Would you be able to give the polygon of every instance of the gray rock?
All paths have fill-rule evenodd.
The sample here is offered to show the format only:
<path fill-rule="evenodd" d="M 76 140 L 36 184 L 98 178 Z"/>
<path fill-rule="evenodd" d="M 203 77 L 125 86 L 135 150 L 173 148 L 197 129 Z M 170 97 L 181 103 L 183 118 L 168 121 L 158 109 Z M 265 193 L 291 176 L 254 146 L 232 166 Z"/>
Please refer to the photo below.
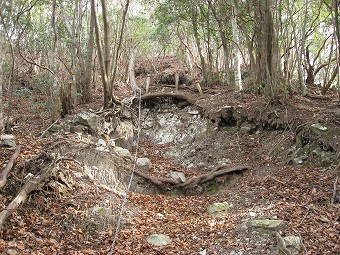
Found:
<path fill-rule="evenodd" d="M 213 216 L 216 217 L 222 217 L 227 215 L 229 210 L 230 206 L 227 202 L 222 202 L 224 203 L 214 203 L 207 208 L 208 213 Z"/>
<path fill-rule="evenodd" d="M 123 157 L 127 157 L 130 158 L 131 156 L 131 154 L 129 150 L 119 147 L 115 147 L 114 151 L 119 155 Z"/>
<path fill-rule="evenodd" d="M 85 127 L 82 125 L 71 125 L 70 128 L 70 132 L 72 133 L 85 134 L 86 132 L 87 127 Z"/>
<path fill-rule="evenodd" d="M 76 119 L 75 124 L 80 124 L 84 126 L 88 127 L 92 130 L 96 130 L 98 126 L 99 118 L 96 114 L 87 112 L 83 112 L 78 115 Z"/>
<path fill-rule="evenodd" d="M 6 135 L 1 135 L 0 140 L 0 145 L 3 146 L 12 147 L 16 147 L 18 142 L 17 141 L 16 137 L 14 135 L 4 134 Z"/>
<path fill-rule="evenodd" d="M 186 180 L 185 174 L 181 172 L 175 172 L 177 171 L 173 172 L 172 172 L 167 175 L 169 177 L 176 181 L 181 182 L 183 182 L 183 184 Z"/>
<path fill-rule="evenodd" d="M 61 131 L 62 127 L 59 125 L 56 124 L 52 126 L 48 131 L 51 133 L 59 133 L 57 132 Z"/>
<path fill-rule="evenodd" d="M 147 237 L 147 242 L 151 244 L 151 245 L 158 246 L 164 246 L 170 244 L 172 242 L 170 237 L 166 235 L 162 234 L 153 234 Z"/>
<path fill-rule="evenodd" d="M 240 128 L 240 134 L 244 135 L 246 134 L 250 134 L 251 132 L 254 128 L 251 124 L 247 123 L 243 123 Z"/>
<path fill-rule="evenodd" d="M 136 162 L 137 167 L 143 170 L 150 170 L 152 167 L 152 165 L 149 159 L 147 158 L 138 158 Z"/>
<path fill-rule="evenodd" d="M 286 225 L 284 221 L 282 220 L 277 220 L 266 219 L 262 220 L 252 220 L 251 222 L 251 226 L 252 226 L 254 230 L 256 230 L 261 233 L 270 233 L 274 231 L 279 231 L 284 229 Z"/>
<path fill-rule="evenodd" d="M 298 255 L 300 250 L 301 250 L 302 245 L 302 241 L 300 237 L 296 236 L 288 236 L 286 237 L 285 237 L 280 240 L 279 239 L 278 246 L 279 254 L 282 255 L 287 254 L 286 248 L 287 249 L 288 249 L 292 255 Z"/>
<path fill-rule="evenodd" d="M 111 216 L 113 213 L 111 209 L 109 208 L 104 207 L 96 205 L 96 207 L 95 205 L 92 209 L 92 211 L 95 213 L 102 216 Z"/>

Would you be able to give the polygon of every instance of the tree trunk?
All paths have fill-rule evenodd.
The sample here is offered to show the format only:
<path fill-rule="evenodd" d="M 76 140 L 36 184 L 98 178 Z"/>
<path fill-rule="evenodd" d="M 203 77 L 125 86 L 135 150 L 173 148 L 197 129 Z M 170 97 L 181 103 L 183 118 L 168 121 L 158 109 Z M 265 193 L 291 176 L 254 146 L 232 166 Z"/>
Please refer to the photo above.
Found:
<path fill-rule="evenodd" d="M 100 36 L 100 31 L 98 18 L 96 6 L 96 0 L 91 0 L 91 11 L 93 11 L 95 27 L 96 42 L 97 48 L 98 58 L 100 66 L 101 76 L 104 92 L 104 97 L 103 108 L 106 109 L 110 107 L 111 107 L 112 97 L 109 92 L 109 79 L 105 63 L 104 62 L 104 55 L 103 48 Z M 103 13 L 103 17 L 107 15 Z"/>
<path fill-rule="evenodd" d="M 56 61 L 57 55 L 57 43 L 58 35 L 57 37 L 56 18 L 56 9 L 57 3 L 56 5 L 56 0 L 53 0 L 51 8 L 52 16 L 51 22 L 51 26 L 53 33 L 52 51 L 51 58 L 51 70 L 53 71 L 54 75 L 52 75 L 53 82 L 51 90 L 52 104 L 52 110 L 51 117 L 53 123 L 57 118 L 59 110 L 59 86 L 57 80 L 56 73 L 57 65 Z"/>
<path fill-rule="evenodd" d="M 82 91 L 83 89 L 82 97 L 82 101 L 85 102 L 89 102 L 91 97 L 91 85 L 93 70 L 93 61 L 94 41 L 94 13 L 92 7 L 91 9 L 90 29 L 89 32 L 89 39 L 87 47 L 87 53 L 85 67 L 85 77 L 82 83 Z"/>
<path fill-rule="evenodd" d="M 0 34 L 0 71 L 0 133 L 3 131 L 4 127 L 4 118 L 3 95 L 3 83 L 4 79 L 3 75 L 3 71 L 2 69 L 4 56 L 3 55 L 5 51 L 4 52 L 3 45 L 4 45 L 3 38 L 2 34 Z"/>
<path fill-rule="evenodd" d="M 203 81 L 204 85 L 207 85 L 208 81 L 206 64 L 202 51 L 201 43 L 200 40 L 198 32 L 198 22 L 197 17 L 198 19 L 197 7 L 195 2 L 193 2 L 192 5 L 191 21 L 192 21 L 194 37 L 196 42 L 196 44 L 200 59 L 202 71 Z"/>
<path fill-rule="evenodd" d="M 242 83 L 241 73 L 240 62 L 239 40 L 239 30 L 237 26 L 236 19 L 237 12 L 234 0 L 231 0 L 231 4 L 233 9 L 232 18 L 231 16 L 232 24 L 232 31 L 234 44 L 235 44 L 233 48 L 234 64 L 234 73 L 235 83 L 236 89 L 241 92 L 243 88 Z"/>
<path fill-rule="evenodd" d="M 255 39 L 257 44 L 256 61 L 256 65 L 257 83 L 263 88 L 269 89 L 275 98 L 277 92 L 274 88 L 279 77 L 280 72 L 278 69 L 279 66 L 277 62 L 278 50 L 276 43 L 276 38 L 272 15 L 271 6 L 271 0 L 261 1 L 263 0 L 257 0 L 255 8 L 256 25 L 255 28 Z"/>

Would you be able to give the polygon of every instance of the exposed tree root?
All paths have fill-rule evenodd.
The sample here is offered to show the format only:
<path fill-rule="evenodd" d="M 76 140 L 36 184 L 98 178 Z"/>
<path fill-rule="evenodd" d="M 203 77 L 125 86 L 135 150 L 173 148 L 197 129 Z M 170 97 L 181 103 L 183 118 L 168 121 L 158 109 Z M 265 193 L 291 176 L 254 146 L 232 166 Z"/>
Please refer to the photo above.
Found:
<path fill-rule="evenodd" d="M 196 100 L 184 94 L 180 93 L 154 93 L 152 94 L 148 94 L 142 95 L 141 100 L 144 101 L 156 98 L 165 97 L 169 97 L 181 100 L 187 101 L 189 104 L 196 105 Z"/>
<path fill-rule="evenodd" d="M 151 176 L 140 171 L 135 171 L 136 174 L 148 180 L 152 183 L 156 185 L 160 188 L 164 190 L 170 190 L 176 188 L 181 188 L 185 190 L 190 188 L 191 189 L 199 185 L 203 184 L 216 178 L 217 177 L 237 172 L 241 172 L 249 169 L 249 166 L 237 166 L 229 168 L 225 168 L 228 166 L 222 165 L 217 167 L 208 173 L 195 176 L 183 182 L 169 178 L 157 177 Z"/>

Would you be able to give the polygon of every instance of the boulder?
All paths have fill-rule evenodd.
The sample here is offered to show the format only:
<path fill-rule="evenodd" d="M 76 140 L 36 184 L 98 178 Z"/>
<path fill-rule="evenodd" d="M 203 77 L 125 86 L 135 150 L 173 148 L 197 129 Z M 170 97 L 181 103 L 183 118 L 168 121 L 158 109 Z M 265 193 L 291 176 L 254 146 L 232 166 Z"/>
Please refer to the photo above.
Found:
<path fill-rule="evenodd" d="M 0 145 L 3 146 L 12 147 L 16 147 L 18 143 L 16 137 L 14 135 L 4 134 L 5 135 L 1 135 L 0 140 Z"/>
<path fill-rule="evenodd" d="M 78 115 L 76 119 L 75 124 L 80 124 L 84 126 L 89 127 L 92 131 L 96 130 L 98 126 L 99 118 L 95 113 L 83 112 Z"/>
<path fill-rule="evenodd" d="M 207 209 L 207 212 L 211 215 L 215 217 L 222 217 L 227 215 L 229 210 L 230 206 L 227 202 L 224 202 L 220 203 L 214 203 L 210 205 Z"/>
<path fill-rule="evenodd" d="M 158 246 L 164 246 L 170 244 L 172 242 L 170 237 L 166 235 L 162 234 L 153 234 L 149 236 L 148 235 L 147 240 L 146 238 L 147 242 L 151 244 L 151 245 Z"/>
<path fill-rule="evenodd" d="M 150 170 L 152 167 L 152 165 L 149 159 L 147 158 L 138 158 L 136 162 L 137 167 L 143 170 Z"/>
<path fill-rule="evenodd" d="M 170 172 L 167 176 L 171 178 L 176 181 L 181 182 L 183 182 L 183 184 L 186 180 L 185 174 L 181 172 L 179 172 L 173 171 L 175 172 Z"/>

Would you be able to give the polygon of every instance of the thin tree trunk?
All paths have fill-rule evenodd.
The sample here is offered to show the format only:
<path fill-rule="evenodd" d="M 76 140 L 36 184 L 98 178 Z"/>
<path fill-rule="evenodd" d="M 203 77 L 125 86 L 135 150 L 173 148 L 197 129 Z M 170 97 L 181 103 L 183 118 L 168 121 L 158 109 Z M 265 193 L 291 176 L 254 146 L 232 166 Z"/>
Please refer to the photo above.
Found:
<path fill-rule="evenodd" d="M 193 3 L 192 8 L 192 14 L 191 12 L 192 18 L 191 22 L 192 21 L 194 36 L 196 43 L 196 44 L 200 59 L 202 71 L 203 81 L 204 85 L 207 85 L 208 80 L 207 73 L 206 63 L 203 55 L 202 50 L 201 44 L 198 32 L 198 24 L 197 17 L 198 13 L 197 12 L 197 8 L 196 3 Z"/>
<path fill-rule="evenodd" d="M 91 85 L 93 70 L 93 62 L 94 42 L 94 19 L 95 19 L 93 10 L 91 7 L 91 15 L 90 24 L 89 39 L 87 47 L 87 53 L 85 67 L 85 78 L 82 85 L 83 87 L 83 98 L 82 98 L 84 102 L 89 102 L 91 97 Z"/>
<path fill-rule="evenodd" d="M 101 41 L 100 35 L 100 31 L 98 18 L 96 6 L 96 0 L 91 0 L 91 7 L 93 12 L 94 18 L 94 25 L 95 29 L 97 50 L 98 56 L 98 60 L 100 65 L 101 77 L 103 85 L 104 91 L 104 100 L 103 105 L 104 109 L 109 108 L 111 105 L 112 98 L 110 96 L 108 85 L 108 74 L 106 71 L 105 62 L 104 64 L 103 47 Z"/>
<path fill-rule="evenodd" d="M 59 87 L 57 81 L 56 74 L 57 62 L 56 64 L 57 52 L 57 42 L 58 36 L 57 38 L 56 21 L 56 0 L 53 0 L 51 8 L 52 15 L 51 24 L 52 29 L 53 33 L 52 56 L 51 54 L 51 68 L 54 74 L 53 77 L 53 81 L 51 94 L 52 98 L 52 110 L 51 117 L 53 123 L 57 118 L 58 113 L 59 109 L 58 110 L 59 100 Z"/>
<path fill-rule="evenodd" d="M 242 91 L 243 87 L 242 86 L 242 81 L 241 74 L 240 61 L 239 40 L 239 30 L 237 26 L 236 19 L 236 14 L 237 16 L 235 4 L 233 0 L 231 0 L 233 11 L 231 19 L 232 21 L 232 28 L 233 40 L 235 44 L 234 47 L 233 51 L 234 59 L 234 71 L 235 85 L 238 91 Z"/>
<path fill-rule="evenodd" d="M 3 35 L 0 32 L 0 133 L 3 131 L 4 127 L 4 118 L 3 95 L 3 82 L 4 80 L 2 67 L 3 65 L 3 61 L 5 58 L 4 54 L 5 50 L 3 49 L 4 47 Z"/>

